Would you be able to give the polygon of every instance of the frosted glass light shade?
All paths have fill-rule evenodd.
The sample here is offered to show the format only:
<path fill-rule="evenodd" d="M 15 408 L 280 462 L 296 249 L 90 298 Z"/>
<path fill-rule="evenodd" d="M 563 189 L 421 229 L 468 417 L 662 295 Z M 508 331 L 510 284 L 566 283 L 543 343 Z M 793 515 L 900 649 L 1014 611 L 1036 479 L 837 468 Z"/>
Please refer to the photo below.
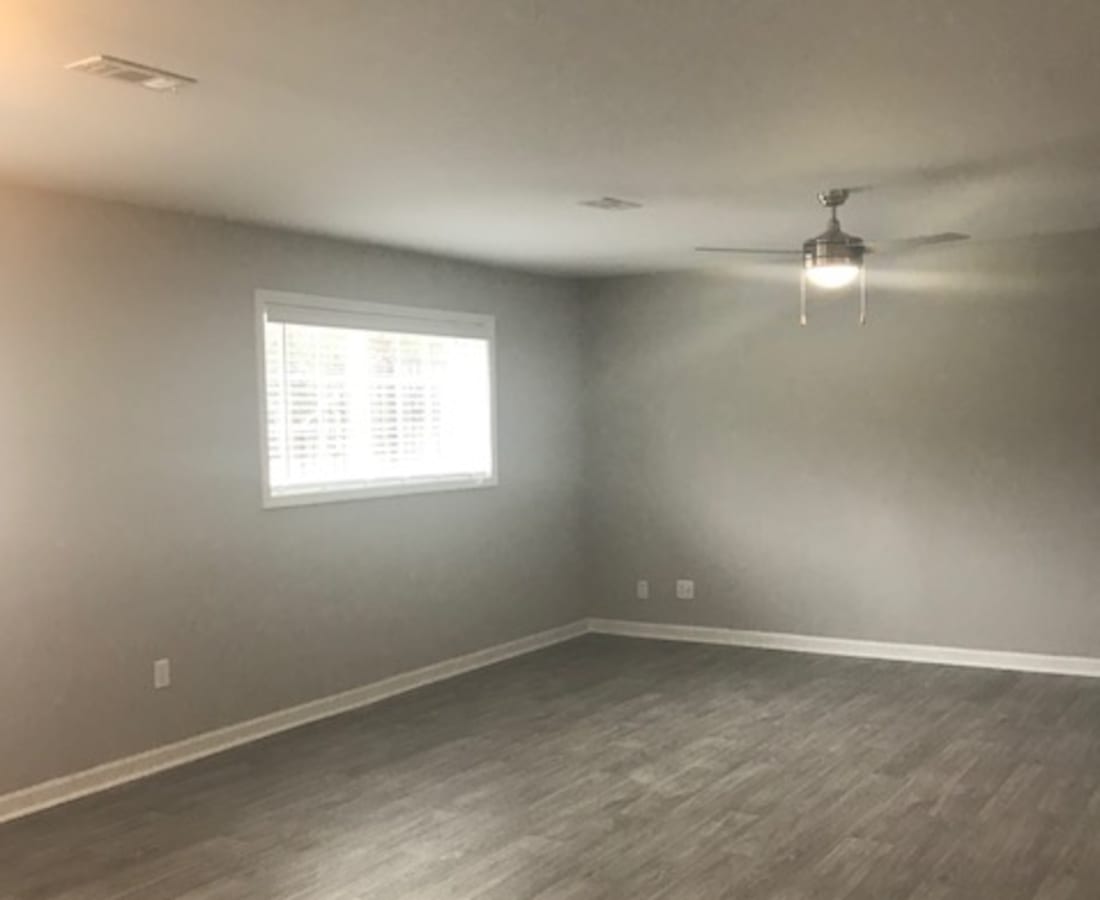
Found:
<path fill-rule="evenodd" d="M 837 289 L 851 284 L 857 279 L 860 269 L 858 265 L 847 263 L 837 264 L 820 264 L 806 269 L 806 276 L 811 283 L 818 287 L 828 289 Z"/>

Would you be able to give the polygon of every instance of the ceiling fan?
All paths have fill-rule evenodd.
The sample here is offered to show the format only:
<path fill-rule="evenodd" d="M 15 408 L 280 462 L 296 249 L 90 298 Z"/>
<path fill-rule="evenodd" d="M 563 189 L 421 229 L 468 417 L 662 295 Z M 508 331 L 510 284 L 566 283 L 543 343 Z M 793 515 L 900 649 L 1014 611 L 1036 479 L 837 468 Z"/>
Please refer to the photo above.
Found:
<path fill-rule="evenodd" d="M 937 244 L 966 240 L 970 235 L 954 232 L 947 232 L 897 240 L 868 242 L 841 229 L 837 214 L 837 208 L 844 204 L 852 193 L 859 192 L 862 188 L 841 188 L 827 190 L 818 194 L 818 201 L 830 211 L 830 219 L 824 232 L 803 242 L 801 250 L 791 249 L 761 249 L 726 247 L 696 247 L 698 252 L 762 255 L 801 256 L 803 263 L 800 296 L 800 324 L 805 325 L 807 321 L 806 309 L 807 281 L 816 287 L 832 290 L 849 286 L 858 279 L 860 291 L 860 325 L 865 324 L 867 317 L 867 302 L 865 256 L 870 253 L 892 252 Z"/>

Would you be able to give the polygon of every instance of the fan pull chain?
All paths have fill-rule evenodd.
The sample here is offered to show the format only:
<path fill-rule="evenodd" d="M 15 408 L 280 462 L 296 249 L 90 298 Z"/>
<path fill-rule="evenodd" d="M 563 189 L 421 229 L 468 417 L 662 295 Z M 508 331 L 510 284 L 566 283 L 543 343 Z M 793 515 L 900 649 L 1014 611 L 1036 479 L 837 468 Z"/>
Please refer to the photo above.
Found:
<path fill-rule="evenodd" d="M 867 299 L 866 276 L 866 265 L 860 265 L 860 319 L 859 321 L 861 326 L 866 324 L 867 316 Z"/>
<path fill-rule="evenodd" d="M 801 274 L 800 287 L 800 325 L 804 327 L 807 323 L 806 305 L 807 279 L 804 267 Z"/>

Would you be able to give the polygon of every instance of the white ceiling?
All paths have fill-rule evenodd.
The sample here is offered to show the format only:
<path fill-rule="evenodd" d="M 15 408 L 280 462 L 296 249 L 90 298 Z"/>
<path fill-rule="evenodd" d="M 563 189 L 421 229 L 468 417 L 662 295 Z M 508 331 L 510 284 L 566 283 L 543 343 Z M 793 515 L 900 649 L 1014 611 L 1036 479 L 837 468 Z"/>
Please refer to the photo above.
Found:
<path fill-rule="evenodd" d="M 576 273 L 649 270 L 699 264 L 694 244 L 794 245 L 824 224 L 812 195 L 823 186 L 870 182 L 882 187 L 851 200 L 844 225 L 867 238 L 954 229 L 987 238 L 1100 225 L 1100 38 L 1098 0 L 346 0 L 0 0 L 0 176 L 11 180 L 542 270 Z M 62 70 L 64 64 L 98 52 L 125 57 L 195 76 L 200 85 L 170 97 Z M 641 201 L 642 210 L 608 213 L 576 205 L 604 194 Z"/>

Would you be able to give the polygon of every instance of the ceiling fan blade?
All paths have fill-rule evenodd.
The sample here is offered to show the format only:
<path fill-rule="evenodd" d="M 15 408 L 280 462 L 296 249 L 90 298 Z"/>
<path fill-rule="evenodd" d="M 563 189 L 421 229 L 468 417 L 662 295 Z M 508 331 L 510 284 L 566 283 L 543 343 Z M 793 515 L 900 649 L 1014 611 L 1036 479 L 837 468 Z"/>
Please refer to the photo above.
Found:
<path fill-rule="evenodd" d="M 908 238 L 888 240 L 879 240 L 867 242 L 866 246 L 869 251 L 878 253 L 887 252 L 900 252 L 927 246 L 964 241 L 969 239 L 971 235 L 955 232 L 945 232 L 925 235 Z"/>
<path fill-rule="evenodd" d="M 872 183 L 875 188 L 904 188 L 925 190 L 945 187 L 954 188 L 962 184 L 997 178 L 1014 176 L 1029 170 L 1068 172 L 1095 172 L 1100 160 L 1100 131 L 1074 136 L 1019 148 L 1007 149 L 996 155 L 983 158 L 969 158 L 906 170 L 884 170 L 877 174 L 872 173 Z"/>
<path fill-rule="evenodd" d="M 762 249 L 746 248 L 724 247 L 703 246 L 694 248 L 696 252 L 759 255 L 772 255 L 797 256 L 801 255 L 801 251 L 797 250 L 775 249 Z"/>

